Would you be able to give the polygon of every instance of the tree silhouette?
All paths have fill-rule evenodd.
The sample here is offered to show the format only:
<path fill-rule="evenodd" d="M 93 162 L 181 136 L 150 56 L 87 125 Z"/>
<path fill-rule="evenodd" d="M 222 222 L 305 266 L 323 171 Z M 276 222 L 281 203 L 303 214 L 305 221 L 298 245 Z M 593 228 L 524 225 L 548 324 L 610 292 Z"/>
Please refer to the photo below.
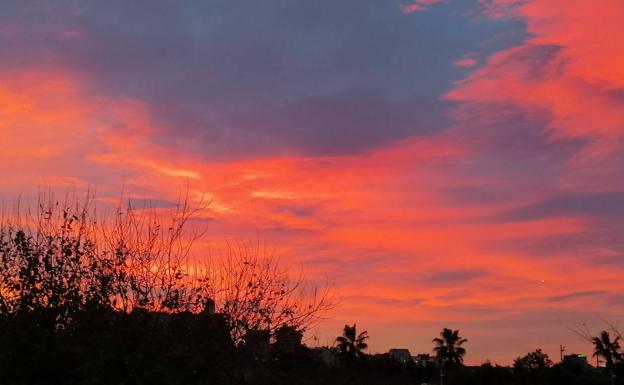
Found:
<path fill-rule="evenodd" d="M 40 196 L 37 205 L 25 210 L 18 205 L 16 213 L 6 213 L 0 209 L 0 373 L 1 383 L 21 384 L 54 383 L 80 384 L 163 383 L 237 383 L 236 378 L 247 375 L 249 357 L 258 357 L 257 364 L 269 365 L 270 341 L 276 341 L 275 350 L 283 356 L 295 356 L 294 352 L 302 352 L 301 333 L 331 305 L 326 290 L 317 291 L 313 284 L 307 284 L 303 274 L 293 278 L 278 260 L 255 249 L 241 247 L 236 250 L 226 250 L 220 261 L 190 259 L 191 246 L 201 233 L 185 198 L 178 205 L 166 209 L 138 208 L 120 203 L 110 215 L 97 215 L 94 198 L 89 195 L 84 201 L 69 197 L 60 203 L 49 196 Z M 255 335 L 260 342 L 254 348 L 252 341 Z M 245 335 L 250 343 L 240 344 Z"/>
<path fill-rule="evenodd" d="M 365 341 L 369 338 L 367 331 L 363 331 L 357 335 L 356 324 L 352 325 L 354 326 L 345 325 L 343 331 L 343 335 L 336 338 L 336 343 L 341 355 L 342 356 L 348 359 L 355 359 L 365 354 L 363 351 L 369 347 Z"/>
<path fill-rule="evenodd" d="M 543 353 L 541 349 L 537 349 L 537 351 L 531 352 L 524 356 L 516 358 L 513 365 L 515 372 L 529 372 L 542 371 L 547 368 L 551 367 L 553 364 L 546 353 Z"/>
<path fill-rule="evenodd" d="M 440 333 L 440 338 L 435 338 L 431 341 L 437 345 L 433 348 L 437 358 L 441 363 L 448 364 L 459 365 L 463 364 L 463 357 L 466 353 L 466 349 L 460 346 L 468 340 L 459 336 L 459 330 L 452 330 L 445 327 Z"/>
<path fill-rule="evenodd" d="M 618 336 L 611 340 L 609 333 L 606 331 L 602 331 L 598 337 L 593 337 L 592 341 L 594 345 L 594 351 L 593 356 L 605 359 L 607 372 L 610 378 L 611 385 L 614 381 L 613 372 L 614 364 L 622 359 L 622 355 L 620 352 L 620 347 L 619 343 L 620 337 Z"/>
<path fill-rule="evenodd" d="M 57 325 L 64 328 L 71 321 L 73 313 L 94 308 L 103 308 L 127 313 L 136 309 L 159 312 L 199 312 L 211 291 L 205 281 L 193 277 L 187 268 L 189 252 L 199 234 L 186 225 L 197 210 L 190 208 L 186 198 L 164 215 L 148 207 L 136 209 L 129 203 L 124 208 L 120 203 L 113 218 L 98 218 L 93 197 L 89 194 L 84 202 L 69 198 L 63 202 L 55 201 L 52 196 L 40 196 L 36 210 L 9 215 L 2 213 L 0 224 L 0 311 L 5 315 L 42 310 L 57 312 Z"/>
<path fill-rule="evenodd" d="M 199 208 L 190 207 L 188 196 L 183 196 L 175 206 L 166 210 L 155 210 L 148 206 L 135 208 L 130 199 L 126 206 L 121 199 L 114 215 L 97 215 L 94 196 L 88 195 L 84 201 L 69 197 L 59 203 L 51 196 L 41 195 L 34 209 L 10 215 L 0 210 L 0 315 L 9 315 L 43 309 L 56 312 L 57 325 L 62 328 L 72 321 L 73 313 L 93 308 L 104 309 L 126 313 L 139 309 L 155 312 L 173 313 L 182 312 L 200 313 L 209 300 L 212 311 L 222 313 L 236 344 L 251 330 L 268 330 L 272 337 L 279 327 L 292 327 L 298 330 L 304 330 L 319 319 L 319 315 L 333 306 L 329 288 L 306 283 L 303 273 L 294 278 L 277 258 L 260 248 L 240 244 L 228 248 L 218 260 L 190 260 L 191 249 L 194 243 L 203 233 L 192 220 Z"/>
<path fill-rule="evenodd" d="M 433 348 L 440 366 L 440 384 L 442 385 L 444 381 L 444 369 L 446 365 L 455 366 L 461 366 L 463 363 L 463 357 L 467 351 L 461 345 L 468 340 L 459 336 L 459 330 L 452 330 L 445 327 L 440 333 L 440 338 L 435 338 L 431 341 L 437 345 Z"/>
<path fill-rule="evenodd" d="M 239 243 L 234 245 L 228 245 L 227 256 L 222 257 L 216 266 L 211 266 L 209 273 L 209 281 L 212 285 L 211 296 L 215 299 L 217 311 L 224 314 L 232 333 L 232 337 L 236 343 L 240 343 L 247 332 L 254 330 L 268 330 L 271 336 L 275 337 L 276 331 L 283 327 L 290 327 L 300 331 L 306 330 L 318 320 L 320 315 L 335 305 L 328 287 L 319 288 L 314 285 L 307 284 L 303 275 L 293 276 L 288 269 L 283 267 L 276 257 L 259 244 L 254 245 Z"/>

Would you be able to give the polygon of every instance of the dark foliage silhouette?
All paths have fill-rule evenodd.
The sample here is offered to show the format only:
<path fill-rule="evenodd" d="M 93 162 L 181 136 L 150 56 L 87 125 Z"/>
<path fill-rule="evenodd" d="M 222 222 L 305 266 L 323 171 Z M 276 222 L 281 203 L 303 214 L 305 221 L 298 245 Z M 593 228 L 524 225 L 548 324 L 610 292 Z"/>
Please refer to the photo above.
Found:
<path fill-rule="evenodd" d="M 459 330 L 452 330 L 445 327 L 440 333 L 440 337 L 432 340 L 435 345 L 434 350 L 439 364 L 440 374 L 440 384 L 444 384 L 445 368 L 454 368 L 463 365 L 463 358 L 467 351 L 462 346 L 467 340 L 459 336 Z"/>
<path fill-rule="evenodd" d="M 278 329 L 285 327 L 304 330 L 318 320 L 318 316 L 334 306 L 328 287 L 319 289 L 305 284 L 301 273 L 296 277 L 291 276 L 269 252 L 258 244 L 252 246 L 239 244 L 229 248 L 225 257 L 221 258 L 217 264 L 211 268 L 210 281 L 212 282 L 211 295 L 218 304 L 217 310 L 224 315 L 235 342 L 240 343 L 249 331 L 267 330 L 273 338 Z"/>
<path fill-rule="evenodd" d="M 463 358 L 467 351 L 461 346 L 468 340 L 459 336 L 459 330 L 452 330 L 445 327 L 440 333 L 440 338 L 435 338 L 431 341 L 435 344 L 434 351 L 438 360 L 444 365 L 449 366 L 457 366 L 463 364 Z"/>
<path fill-rule="evenodd" d="M 253 336 L 267 336 L 262 360 L 272 348 L 279 357 L 302 351 L 301 332 L 316 320 L 319 314 L 331 306 L 327 291 L 318 292 L 303 285 L 303 276 L 294 279 L 281 269 L 277 260 L 249 247 L 240 246 L 235 254 L 232 250 L 215 265 L 189 263 L 190 247 L 201 233 L 188 226 L 195 211 L 189 208 L 185 200 L 165 214 L 149 208 L 118 207 L 113 219 L 108 222 L 100 220 L 90 197 L 83 202 L 60 203 L 42 196 L 35 210 L 4 215 L 0 227 L 0 378 L 10 384 L 27 384 L 49 382 L 73 384 L 160 383 L 227 383 L 244 381 L 248 374 L 243 368 L 253 349 Z"/>
<path fill-rule="evenodd" d="M 594 347 L 593 355 L 604 360 L 605 364 L 605 368 L 610 380 L 610 384 L 614 384 L 614 369 L 616 362 L 621 361 L 622 359 L 619 342 L 621 338 L 617 336 L 612 340 L 608 331 L 602 331 L 598 337 L 593 337 L 592 340 Z"/>
<path fill-rule="evenodd" d="M 345 325 L 343 330 L 343 334 L 336 338 L 336 344 L 342 357 L 349 360 L 354 360 L 361 357 L 365 354 L 364 351 L 369 347 L 365 341 L 369 338 L 367 331 L 364 331 L 358 334 L 355 323 L 353 326 Z"/>
<path fill-rule="evenodd" d="M 541 349 L 537 349 L 536 351 L 528 353 L 525 356 L 516 358 L 513 364 L 514 371 L 519 372 L 529 372 L 542 371 L 548 368 L 552 367 L 553 364 L 547 354 L 543 353 Z"/>

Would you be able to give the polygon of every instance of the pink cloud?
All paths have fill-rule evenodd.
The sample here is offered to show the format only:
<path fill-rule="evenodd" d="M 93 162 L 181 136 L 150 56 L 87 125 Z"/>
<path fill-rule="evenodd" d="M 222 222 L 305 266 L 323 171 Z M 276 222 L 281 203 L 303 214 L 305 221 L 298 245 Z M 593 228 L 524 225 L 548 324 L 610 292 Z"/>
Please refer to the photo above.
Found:
<path fill-rule="evenodd" d="M 586 148 L 588 156 L 603 155 L 619 150 L 624 134 L 624 106 L 619 92 L 624 86 L 624 44 L 619 37 L 623 32 L 620 21 L 624 16 L 624 4 L 618 1 L 605 2 L 598 6 L 582 1 L 562 1 L 542 0 L 526 1 L 494 0 L 486 3 L 495 7 L 501 7 L 526 20 L 530 36 L 523 44 L 492 55 L 485 66 L 477 70 L 447 95 L 448 99 L 473 103 L 508 104 L 550 114 L 550 122 L 544 129 L 553 140 L 582 138 L 591 142 Z"/>
<path fill-rule="evenodd" d="M 442 2 L 446 0 L 414 0 L 412 3 L 400 6 L 404 14 L 410 14 L 415 12 L 422 11 L 427 9 L 433 5 L 434 5 Z"/>
<path fill-rule="evenodd" d="M 60 40 L 64 40 L 68 41 L 73 40 L 78 40 L 84 37 L 85 33 L 86 32 L 82 29 L 78 28 L 64 28 L 66 29 L 61 29 L 55 33 L 56 37 Z"/>
<path fill-rule="evenodd" d="M 465 68 L 471 68 L 477 65 L 478 61 L 474 58 L 470 57 L 465 57 L 463 58 L 458 60 L 453 63 L 458 67 Z"/>
<path fill-rule="evenodd" d="M 478 0 L 481 5 L 481 12 L 489 18 L 496 19 L 501 19 L 518 18 L 518 8 L 528 0 Z"/>

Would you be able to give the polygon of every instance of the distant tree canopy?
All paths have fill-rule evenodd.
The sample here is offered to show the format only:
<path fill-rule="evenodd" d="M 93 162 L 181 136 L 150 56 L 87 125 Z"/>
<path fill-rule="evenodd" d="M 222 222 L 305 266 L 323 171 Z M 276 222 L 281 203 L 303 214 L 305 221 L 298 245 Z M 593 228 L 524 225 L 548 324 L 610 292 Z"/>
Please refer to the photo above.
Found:
<path fill-rule="evenodd" d="M 513 365 L 514 371 L 519 372 L 531 372 L 543 370 L 552 367 L 553 364 L 546 353 L 543 353 L 541 349 L 537 349 L 536 351 L 529 353 L 522 357 L 515 358 Z"/>

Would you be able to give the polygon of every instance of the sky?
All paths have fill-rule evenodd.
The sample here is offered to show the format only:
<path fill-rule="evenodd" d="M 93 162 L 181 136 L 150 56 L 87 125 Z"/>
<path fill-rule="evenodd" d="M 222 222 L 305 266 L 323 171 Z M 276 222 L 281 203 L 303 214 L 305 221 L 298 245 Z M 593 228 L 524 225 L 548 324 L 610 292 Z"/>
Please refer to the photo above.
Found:
<path fill-rule="evenodd" d="M 291 266 L 303 266 L 310 281 L 331 283 L 341 303 L 307 336 L 309 343 L 330 344 L 345 322 L 369 331 L 371 352 L 408 347 L 413 354 L 431 352 L 431 341 L 443 327 L 458 329 L 468 340 L 466 362 L 509 364 L 515 357 L 541 347 L 557 362 L 561 343 L 571 352 L 591 354 L 591 348 L 568 329 L 584 323 L 595 332 L 623 318 L 624 214 L 624 4 L 621 0 L 247 0 L 33 1 L 7 0 L 0 2 L 0 196 L 6 202 L 20 194 L 33 197 L 42 186 L 57 191 L 92 189 L 102 201 L 124 194 L 167 207 L 188 186 L 192 199 L 212 202 L 200 215 L 209 228 L 199 247 L 218 247 L 226 241 L 263 241 Z"/>

